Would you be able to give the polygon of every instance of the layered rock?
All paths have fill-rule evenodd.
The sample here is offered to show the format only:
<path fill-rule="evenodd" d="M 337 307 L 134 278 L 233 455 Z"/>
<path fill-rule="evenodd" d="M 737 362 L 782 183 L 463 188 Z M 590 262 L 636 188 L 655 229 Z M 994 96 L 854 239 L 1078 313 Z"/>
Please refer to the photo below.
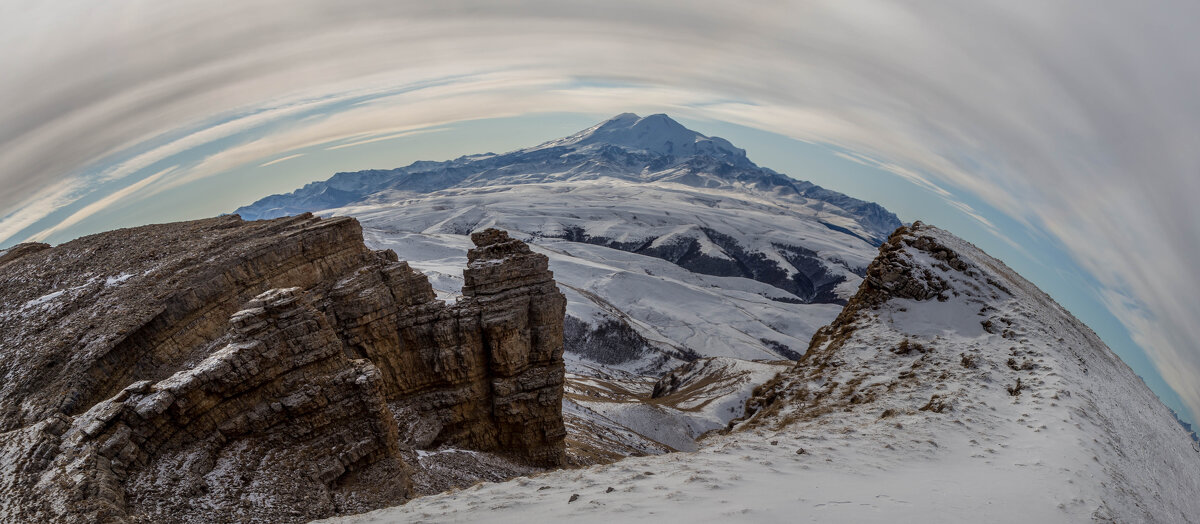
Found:
<path fill-rule="evenodd" d="M 556 287 L 545 258 L 494 229 L 476 235 L 462 301 L 450 306 L 436 299 L 429 282 L 390 252 L 372 252 L 363 245 L 359 223 L 349 218 L 320 219 L 306 216 L 247 223 L 234 216 L 102 233 L 50 248 L 38 246 L 5 253 L 0 288 L 0 371 L 0 464 L 0 521 L 64 521 L 76 518 L 131 522 L 297 521 L 399 503 L 411 494 L 411 469 L 404 459 L 406 450 L 444 445 L 493 452 L 530 465 L 553 466 L 564 461 L 562 330 L 565 300 Z"/>

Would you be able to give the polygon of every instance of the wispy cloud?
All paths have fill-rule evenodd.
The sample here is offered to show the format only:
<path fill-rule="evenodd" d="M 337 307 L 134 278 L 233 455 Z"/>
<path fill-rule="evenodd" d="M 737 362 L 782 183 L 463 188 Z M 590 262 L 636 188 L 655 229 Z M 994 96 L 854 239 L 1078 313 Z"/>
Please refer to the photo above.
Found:
<path fill-rule="evenodd" d="M 446 131 L 450 128 L 433 128 L 431 129 L 426 129 L 387 134 L 370 138 L 358 140 L 346 143 L 329 146 L 326 150 L 335 150 L 353 147 L 373 143 L 390 140 L 422 134 Z"/>
<path fill-rule="evenodd" d="M 30 241 L 40 241 L 59 231 L 66 229 L 108 208 L 153 184 L 168 174 L 178 169 L 178 166 L 172 166 L 147 177 L 110 194 L 82 208 L 56 224 L 30 237 Z"/>
<path fill-rule="evenodd" d="M 265 167 L 289 160 L 301 157 L 305 155 L 302 153 L 298 153 L 289 155 L 265 162 L 259 165 L 259 167 Z"/>
<path fill-rule="evenodd" d="M 0 239 L 8 239 L 53 213 L 74 202 L 89 189 L 84 181 L 77 179 L 68 179 L 49 185 L 18 204 L 14 206 L 14 210 L 0 221 Z"/>

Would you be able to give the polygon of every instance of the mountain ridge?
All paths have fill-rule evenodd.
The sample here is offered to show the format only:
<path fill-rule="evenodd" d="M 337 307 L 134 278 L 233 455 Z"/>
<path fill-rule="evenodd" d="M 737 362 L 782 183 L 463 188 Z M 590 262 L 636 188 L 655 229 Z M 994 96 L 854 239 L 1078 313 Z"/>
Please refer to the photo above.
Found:
<path fill-rule="evenodd" d="M 389 190 L 419 194 L 454 188 L 594 179 L 608 177 L 639 183 L 673 182 L 693 187 L 728 189 L 800 201 L 817 200 L 833 206 L 830 212 L 854 219 L 867 232 L 865 241 L 880 243 L 901 223 L 897 217 L 876 203 L 862 201 L 758 166 L 749 160 L 744 150 L 719 137 L 710 137 L 684 127 L 663 113 L 642 117 L 626 112 L 572 135 L 508 153 L 467 155 L 443 162 L 418 161 L 401 168 L 337 173 L 327 180 L 309 183 L 291 193 L 271 195 L 233 211 L 246 219 L 262 219 L 350 205 Z"/>

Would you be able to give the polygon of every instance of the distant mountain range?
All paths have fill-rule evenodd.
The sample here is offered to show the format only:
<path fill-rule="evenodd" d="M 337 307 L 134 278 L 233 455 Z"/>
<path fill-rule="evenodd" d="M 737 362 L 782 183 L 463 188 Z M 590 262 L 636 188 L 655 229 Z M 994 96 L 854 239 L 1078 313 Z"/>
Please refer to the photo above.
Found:
<path fill-rule="evenodd" d="M 758 166 L 748 159 L 745 151 L 718 137 L 709 137 L 689 129 L 662 113 L 643 117 L 626 112 L 571 136 L 503 154 L 476 154 L 442 162 L 421 161 L 396 169 L 337 173 L 327 181 L 310 183 L 292 193 L 269 196 L 234 211 L 245 219 L 255 220 L 341 207 L 366 200 L 386 192 L 429 193 L 450 189 L 592 180 L 610 178 L 639 183 L 674 183 L 697 188 L 736 190 L 758 195 L 766 194 L 801 204 L 824 203 L 829 214 L 852 219 L 862 230 L 847 231 L 877 245 L 901 223 L 895 215 L 876 203 L 866 202 Z"/>

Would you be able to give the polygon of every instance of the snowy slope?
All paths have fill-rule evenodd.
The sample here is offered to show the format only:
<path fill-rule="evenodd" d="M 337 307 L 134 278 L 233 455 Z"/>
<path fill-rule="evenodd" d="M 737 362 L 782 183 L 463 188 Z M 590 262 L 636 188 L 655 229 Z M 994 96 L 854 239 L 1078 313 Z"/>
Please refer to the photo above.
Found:
<path fill-rule="evenodd" d="M 656 375 L 699 356 L 726 356 L 747 359 L 780 359 L 801 353 L 815 330 L 835 317 L 840 307 L 829 304 L 806 304 L 771 299 L 785 294 L 776 288 L 746 278 L 718 277 L 693 273 L 661 259 L 594 245 L 544 238 L 532 245 L 533 249 L 548 256 L 555 278 L 568 300 L 568 351 L 609 370 L 639 371 Z M 462 270 L 470 240 L 462 235 L 393 232 L 375 227 L 379 222 L 369 215 L 360 215 L 367 244 L 374 249 L 392 249 L 404 260 L 427 275 L 442 299 L 452 299 L 461 286 Z M 610 321 L 633 330 L 645 347 L 621 347 L 608 354 L 582 343 L 574 344 L 569 328 L 575 321 L 594 331 Z"/>
<path fill-rule="evenodd" d="M 767 382 L 794 364 L 790 361 L 751 361 L 722 357 L 709 357 L 690 362 L 671 371 L 657 381 L 651 395 L 652 401 L 657 404 L 693 414 L 707 422 L 706 431 L 725 428 L 730 421 L 743 417 L 746 401 L 757 387 Z"/>
<path fill-rule="evenodd" d="M 589 418 L 610 422 L 639 436 L 664 445 L 672 451 L 693 451 L 697 449 L 696 440 L 708 432 L 725 428 L 730 421 L 743 416 L 745 403 L 755 388 L 791 366 L 791 361 L 764 362 L 721 357 L 709 357 L 690 362 L 673 370 L 657 380 L 643 376 L 610 374 L 603 369 L 585 369 L 583 373 L 568 373 L 564 405 L 570 407 L 569 411 L 583 410 Z"/>
<path fill-rule="evenodd" d="M 367 203 L 322 212 L 354 216 L 368 226 L 380 229 L 435 234 L 466 234 L 489 226 L 522 233 L 535 242 L 544 239 L 560 239 L 609 247 L 666 260 L 694 272 L 717 276 L 741 276 L 769 284 L 784 292 L 779 298 L 799 302 L 829 302 L 847 299 L 856 287 L 862 271 L 873 256 L 875 245 L 843 232 L 853 227 L 853 221 L 813 207 L 720 189 L 699 189 L 668 182 L 647 184 L 610 179 L 452 189 L 415 196 L 398 193 L 386 193 Z"/>
<path fill-rule="evenodd" d="M 806 359 L 759 391 L 752 404 L 758 410 L 731 433 L 706 438 L 697 452 L 625 459 L 614 464 L 557 472 L 433 496 L 340 522 L 524 522 L 566 519 L 582 522 L 641 521 L 894 522 L 1193 522 L 1200 514 L 1200 459 L 1187 435 L 1139 378 L 1088 329 L 1034 286 L 971 245 L 937 228 L 921 226 L 893 237 L 870 268 L 868 280 L 837 321 L 819 332 Z"/>

